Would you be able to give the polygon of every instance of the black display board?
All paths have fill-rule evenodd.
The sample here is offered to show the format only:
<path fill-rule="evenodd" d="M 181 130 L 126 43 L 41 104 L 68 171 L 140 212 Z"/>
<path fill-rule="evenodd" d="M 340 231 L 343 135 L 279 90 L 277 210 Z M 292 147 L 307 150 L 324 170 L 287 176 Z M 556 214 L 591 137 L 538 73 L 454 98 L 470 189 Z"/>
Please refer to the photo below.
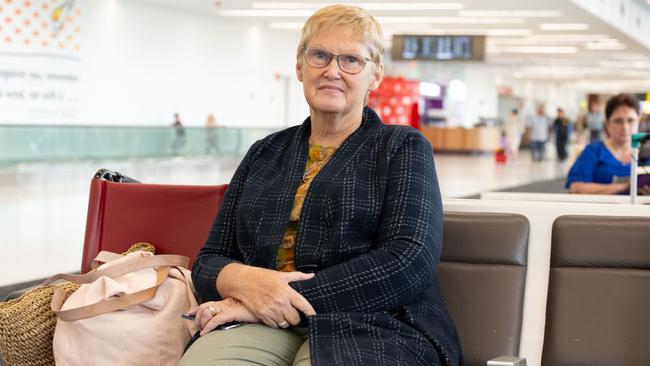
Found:
<path fill-rule="evenodd" d="M 394 35 L 392 45 L 392 60 L 414 60 L 447 61 L 483 61 L 485 53 L 485 36 L 443 35 Z"/>

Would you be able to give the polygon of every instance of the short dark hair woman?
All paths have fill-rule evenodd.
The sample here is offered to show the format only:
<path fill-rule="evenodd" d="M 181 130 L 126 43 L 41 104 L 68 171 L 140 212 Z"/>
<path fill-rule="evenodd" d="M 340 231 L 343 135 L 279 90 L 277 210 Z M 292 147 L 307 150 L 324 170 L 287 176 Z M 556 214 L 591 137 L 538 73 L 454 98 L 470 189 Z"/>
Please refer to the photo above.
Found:
<path fill-rule="evenodd" d="M 597 194 L 621 194 L 629 191 L 629 182 L 630 170 L 632 161 L 631 138 L 632 134 L 638 131 L 640 108 L 638 100 L 630 94 L 619 94 L 608 99 L 605 111 L 606 119 L 604 127 L 606 134 L 605 141 L 598 141 L 587 145 L 569 171 L 566 185 L 570 193 Z M 639 187 L 639 194 L 650 194 L 650 187 Z"/>

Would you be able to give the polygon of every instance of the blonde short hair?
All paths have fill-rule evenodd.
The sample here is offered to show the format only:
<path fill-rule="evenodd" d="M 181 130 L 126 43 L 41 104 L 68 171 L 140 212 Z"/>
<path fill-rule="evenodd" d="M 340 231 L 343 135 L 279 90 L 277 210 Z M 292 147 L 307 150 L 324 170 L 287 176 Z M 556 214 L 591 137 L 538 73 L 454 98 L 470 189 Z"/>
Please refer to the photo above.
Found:
<path fill-rule="evenodd" d="M 339 4 L 325 7 L 318 10 L 307 20 L 302 29 L 300 41 L 298 45 L 297 54 L 298 61 L 300 61 L 304 53 L 305 48 L 312 37 L 321 30 L 325 30 L 336 27 L 345 27 L 362 38 L 370 53 L 370 57 L 377 65 L 381 64 L 384 50 L 383 41 L 383 34 L 381 26 L 374 17 L 365 10 L 356 6 Z"/>

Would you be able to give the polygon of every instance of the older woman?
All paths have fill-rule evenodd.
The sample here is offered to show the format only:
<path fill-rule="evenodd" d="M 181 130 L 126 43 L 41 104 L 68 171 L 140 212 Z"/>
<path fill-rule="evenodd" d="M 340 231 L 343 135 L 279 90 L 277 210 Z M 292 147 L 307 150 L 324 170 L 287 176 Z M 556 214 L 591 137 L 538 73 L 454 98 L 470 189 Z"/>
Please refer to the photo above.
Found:
<path fill-rule="evenodd" d="M 384 125 L 373 111 L 365 106 L 368 93 L 382 81 L 382 31 L 376 20 L 361 8 L 336 4 L 319 10 L 305 23 L 298 49 L 296 71 L 311 111 L 304 124 L 275 133 L 253 144 L 232 179 L 208 239 L 192 270 L 194 283 L 205 303 L 193 311 L 204 335 L 189 348 L 180 365 L 232 365 L 246 363 L 272 365 L 457 365 L 462 361 L 456 331 L 442 301 L 435 276 L 441 248 L 442 207 L 430 144 L 414 129 Z M 219 325 L 233 321 L 246 323 L 236 329 L 211 331 Z"/>
<path fill-rule="evenodd" d="M 604 126 L 607 138 L 603 141 L 597 141 L 587 145 L 569 171 L 566 186 L 571 193 L 597 194 L 622 194 L 629 190 L 630 165 L 632 160 L 631 141 L 632 134 L 638 131 L 640 107 L 639 103 L 633 96 L 626 94 L 619 94 L 609 99 L 606 105 L 606 121 Z M 639 194 L 650 194 L 650 187 L 645 186 L 639 188 Z"/>

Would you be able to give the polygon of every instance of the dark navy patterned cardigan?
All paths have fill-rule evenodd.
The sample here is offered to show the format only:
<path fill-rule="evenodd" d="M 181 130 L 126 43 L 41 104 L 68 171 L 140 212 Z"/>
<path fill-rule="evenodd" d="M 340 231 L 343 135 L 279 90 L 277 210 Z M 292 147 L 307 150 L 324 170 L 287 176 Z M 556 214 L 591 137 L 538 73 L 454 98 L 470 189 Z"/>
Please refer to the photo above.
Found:
<path fill-rule="evenodd" d="M 305 198 L 297 230 L 296 267 L 300 271 L 317 273 L 313 279 L 290 284 L 309 301 L 318 314 L 308 319 L 312 365 L 458 365 L 462 363 L 459 343 L 455 328 L 445 308 L 436 279 L 436 270 L 441 251 L 443 214 L 431 146 L 416 129 L 384 125 L 374 111 L 365 107 L 361 125 L 340 147 L 332 159 L 313 180 Z M 219 300 L 214 279 L 225 265 L 234 262 L 274 269 L 276 252 L 283 236 L 307 159 L 310 118 L 302 124 L 273 134 L 255 143 L 249 150 L 233 177 L 207 241 L 193 268 L 193 281 L 200 295 L 207 300 Z"/>

